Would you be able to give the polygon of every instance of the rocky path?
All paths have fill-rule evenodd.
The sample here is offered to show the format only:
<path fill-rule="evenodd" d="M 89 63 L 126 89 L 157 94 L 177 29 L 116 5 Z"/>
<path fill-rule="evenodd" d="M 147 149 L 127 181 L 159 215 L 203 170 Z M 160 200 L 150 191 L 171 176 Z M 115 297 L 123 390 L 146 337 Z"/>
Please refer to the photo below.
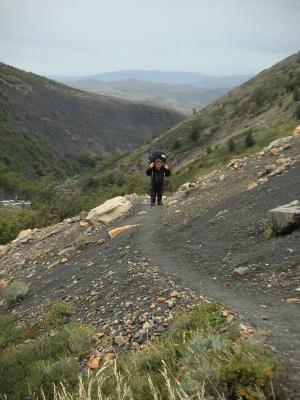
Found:
<path fill-rule="evenodd" d="M 244 319 L 260 331 L 266 342 L 287 359 L 289 375 L 296 398 L 300 391 L 300 336 L 299 303 L 293 303 L 288 300 L 299 296 L 300 276 L 300 234 L 299 230 L 289 235 L 267 239 L 263 235 L 263 221 L 270 208 L 300 198 L 300 163 L 297 164 L 285 174 L 274 178 L 254 190 L 241 192 L 228 197 L 216 205 L 209 207 L 199 215 L 190 216 L 186 219 L 172 208 L 150 207 L 145 204 L 140 209 L 146 213 L 129 218 L 127 223 L 141 223 L 141 228 L 134 235 L 132 242 L 133 248 L 138 250 L 158 266 L 163 273 L 175 276 L 179 282 L 213 299 L 236 309 Z"/>

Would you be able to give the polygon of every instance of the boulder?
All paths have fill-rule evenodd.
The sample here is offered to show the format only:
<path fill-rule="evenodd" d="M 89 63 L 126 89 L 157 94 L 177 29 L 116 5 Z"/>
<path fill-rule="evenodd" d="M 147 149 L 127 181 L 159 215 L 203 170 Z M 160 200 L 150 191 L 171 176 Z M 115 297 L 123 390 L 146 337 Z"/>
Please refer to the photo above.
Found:
<path fill-rule="evenodd" d="M 284 234 L 289 233 L 300 226 L 300 204 L 297 200 L 288 204 L 277 207 L 269 211 L 268 220 L 268 225 L 274 233 L 280 234 Z"/>
<path fill-rule="evenodd" d="M 266 175 L 271 173 L 276 170 L 276 164 L 268 164 L 270 165 L 266 165 L 264 169 L 264 174 L 266 174 Z"/>
<path fill-rule="evenodd" d="M 170 206 L 170 207 L 177 204 L 178 202 L 178 200 L 176 199 L 174 199 L 168 202 L 168 206 Z"/>
<path fill-rule="evenodd" d="M 280 157 L 282 158 L 278 158 L 276 161 L 276 164 L 279 165 L 289 165 L 287 166 L 291 165 L 292 161 L 292 158 L 290 157 Z"/>
<path fill-rule="evenodd" d="M 288 165 L 282 165 L 277 168 L 271 173 L 268 175 L 271 177 L 278 175 L 279 175 L 284 172 L 287 171 L 288 167 Z"/>
<path fill-rule="evenodd" d="M 294 137 L 299 136 L 300 136 L 300 125 L 298 125 L 295 129 L 293 133 L 293 135 Z"/>
<path fill-rule="evenodd" d="M 234 269 L 232 273 L 232 277 L 235 278 L 241 277 L 242 276 L 246 274 L 249 270 L 249 268 L 247 267 L 237 267 L 239 268 Z"/>
<path fill-rule="evenodd" d="M 119 336 L 115 336 L 114 341 L 114 343 L 120 347 L 121 347 L 127 344 L 127 339 L 123 337 L 125 336 L 121 335 L 117 335 Z"/>
<path fill-rule="evenodd" d="M 180 192 L 188 190 L 190 187 L 191 182 L 188 182 L 186 183 L 181 186 L 180 187 L 178 190 Z"/>
<path fill-rule="evenodd" d="M 99 226 L 105 223 L 107 223 L 125 215 L 129 212 L 133 205 L 133 203 L 137 196 L 135 194 L 128 196 L 118 196 L 114 198 L 108 200 L 101 205 L 95 208 L 90 211 L 86 218 L 87 221 L 94 226 Z"/>
<path fill-rule="evenodd" d="M 14 243 L 29 237 L 31 236 L 33 232 L 32 229 L 26 229 L 28 230 L 23 230 L 18 234 L 17 238 L 13 240 L 13 244 Z"/>
<path fill-rule="evenodd" d="M 8 250 L 8 246 L 2 245 L 0 245 L 0 256 L 4 255 Z"/>
<path fill-rule="evenodd" d="M 247 190 L 251 190 L 255 189 L 258 185 L 256 182 L 250 182 L 247 188 Z"/>
<path fill-rule="evenodd" d="M 279 139 L 276 140 L 271 142 L 267 148 L 269 149 L 282 147 L 283 146 L 287 143 L 290 142 L 291 138 L 291 136 L 287 136 L 289 137 L 286 137 Z"/>
<path fill-rule="evenodd" d="M 98 354 L 97 356 L 94 356 L 89 359 L 88 365 L 90 369 L 94 370 L 99 368 L 101 358 Z"/>
<path fill-rule="evenodd" d="M 264 176 L 269 174 L 276 170 L 277 166 L 276 164 L 268 164 L 270 165 L 265 165 L 264 170 L 257 175 L 260 177 L 264 177 Z"/>

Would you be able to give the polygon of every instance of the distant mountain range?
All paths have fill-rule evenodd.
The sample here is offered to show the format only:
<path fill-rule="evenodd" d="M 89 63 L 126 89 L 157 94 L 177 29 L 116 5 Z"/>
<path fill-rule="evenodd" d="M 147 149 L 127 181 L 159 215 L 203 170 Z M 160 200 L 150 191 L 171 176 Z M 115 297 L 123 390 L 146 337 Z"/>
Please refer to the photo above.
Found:
<path fill-rule="evenodd" d="M 128 100 L 139 101 L 149 101 L 166 107 L 175 109 L 186 114 L 191 114 L 194 109 L 198 110 L 202 108 L 235 87 L 248 80 L 250 76 L 243 75 L 215 77 L 199 73 L 185 72 L 141 71 L 143 70 L 130 70 L 126 71 L 118 71 L 90 76 L 73 78 L 67 77 L 53 77 L 53 79 L 79 89 L 85 90 L 104 95 L 114 96 Z"/>
<path fill-rule="evenodd" d="M 123 70 L 121 71 L 116 71 L 81 77 L 65 77 L 51 76 L 52 79 L 64 82 L 90 79 L 94 79 L 105 82 L 133 79 L 151 82 L 174 84 L 184 84 L 200 86 L 203 88 L 216 88 L 225 87 L 230 88 L 238 86 L 252 77 L 252 75 L 237 75 L 217 77 L 195 72 L 172 71 L 168 72 L 166 71 L 144 70 Z"/>

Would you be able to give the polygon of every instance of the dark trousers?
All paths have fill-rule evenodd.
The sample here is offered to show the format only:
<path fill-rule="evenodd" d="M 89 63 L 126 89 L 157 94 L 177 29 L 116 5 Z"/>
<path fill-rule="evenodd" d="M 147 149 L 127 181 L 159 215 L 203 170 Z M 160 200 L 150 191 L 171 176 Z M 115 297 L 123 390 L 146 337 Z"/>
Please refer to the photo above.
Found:
<path fill-rule="evenodd" d="M 162 204 L 163 189 L 163 185 L 152 185 L 150 192 L 151 199 L 151 203 L 153 206 L 156 202 L 156 198 L 157 200 L 157 204 L 160 205 Z"/>

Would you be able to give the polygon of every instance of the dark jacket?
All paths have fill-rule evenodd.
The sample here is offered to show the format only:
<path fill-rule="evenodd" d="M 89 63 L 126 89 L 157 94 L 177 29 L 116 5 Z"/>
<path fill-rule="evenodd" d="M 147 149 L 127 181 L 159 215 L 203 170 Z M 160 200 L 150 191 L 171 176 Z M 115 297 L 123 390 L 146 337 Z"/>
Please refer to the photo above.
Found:
<path fill-rule="evenodd" d="M 148 167 L 146 174 L 149 176 L 151 176 L 151 181 L 152 187 L 156 187 L 163 186 L 164 182 L 164 178 L 170 176 L 170 170 L 163 167 L 159 170 L 158 171 L 155 167 L 151 168 Z"/>

